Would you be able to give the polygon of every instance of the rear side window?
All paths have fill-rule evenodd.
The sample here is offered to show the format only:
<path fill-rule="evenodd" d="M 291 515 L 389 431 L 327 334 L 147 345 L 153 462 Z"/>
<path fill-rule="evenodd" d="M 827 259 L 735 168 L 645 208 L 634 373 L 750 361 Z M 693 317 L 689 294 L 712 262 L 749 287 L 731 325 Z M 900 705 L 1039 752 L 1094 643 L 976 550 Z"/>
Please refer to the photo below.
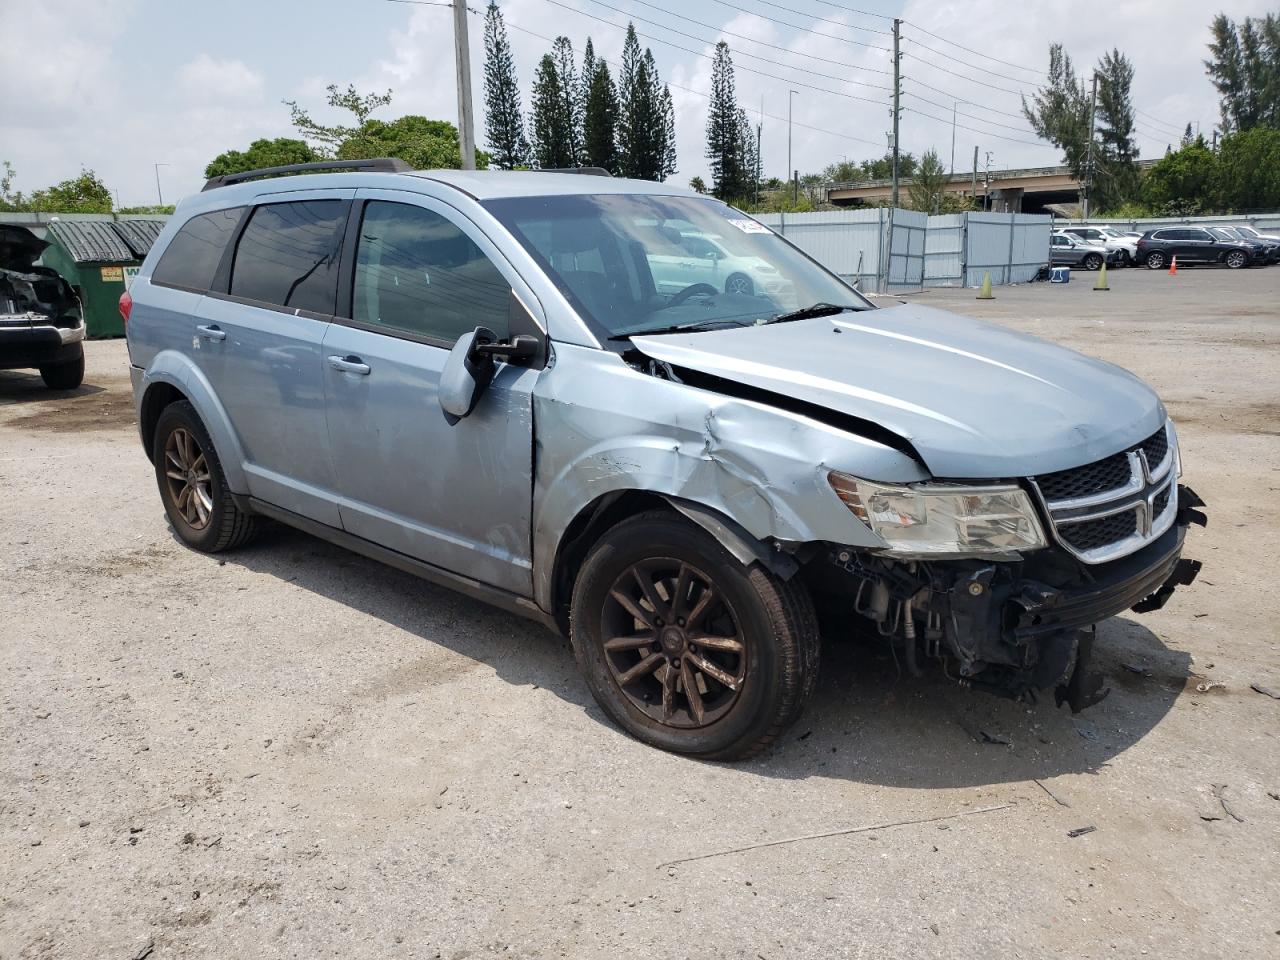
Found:
<path fill-rule="evenodd" d="M 151 282 L 203 291 L 210 289 L 220 261 L 240 219 L 244 207 L 235 207 L 192 217 L 176 234 L 165 250 L 152 274 Z"/>
<path fill-rule="evenodd" d="M 355 321 L 451 343 L 480 324 L 492 330 L 501 339 L 509 333 L 510 285 L 481 249 L 453 223 L 432 211 L 417 206 L 373 200 L 366 205 L 357 252 L 351 315 Z"/>
<path fill-rule="evenodd" d="M 348 204 L 346 200 L 312 200 L 262 205 L 254 210 L 237 246 L 231 277 L 230 293 L 234 296 L 276 305 L 325 314 L 335 313 L 336 282 L 341 232 Z"/>

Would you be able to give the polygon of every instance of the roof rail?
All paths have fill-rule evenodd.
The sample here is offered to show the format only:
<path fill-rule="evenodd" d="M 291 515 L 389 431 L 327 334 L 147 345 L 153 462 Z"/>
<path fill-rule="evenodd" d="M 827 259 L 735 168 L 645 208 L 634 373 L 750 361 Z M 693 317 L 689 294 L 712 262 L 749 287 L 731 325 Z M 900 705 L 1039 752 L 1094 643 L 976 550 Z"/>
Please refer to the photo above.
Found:
<path fill-rule="evenodd" d="M 391 172 L 395 173 L 411 171 L 413 167 L 401 159 L 385 157 L 359 160 L 335 160 L 303 163 L 271 167 L 212 177 L 206 181 L 202 191 L 277 175 L 306 173 L 335 170 L 357 170 L 375 172 Z"/>
<path fill-rule="evenodd" d="M 580 167 L 556 168 L 540 168 L 535 172 L 545 172 L 575 174 L 610 177 L 614 176 L 609 171 L 601 167 L 589 166 L 582 166 Z"/>

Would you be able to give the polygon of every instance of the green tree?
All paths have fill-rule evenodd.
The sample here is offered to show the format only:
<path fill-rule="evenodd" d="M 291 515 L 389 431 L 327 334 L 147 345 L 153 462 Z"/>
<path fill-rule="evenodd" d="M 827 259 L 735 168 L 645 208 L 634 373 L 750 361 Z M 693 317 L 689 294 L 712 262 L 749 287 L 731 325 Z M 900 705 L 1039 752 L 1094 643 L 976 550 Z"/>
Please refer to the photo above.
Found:
<path fill-rule="evenodd" d="M 908 209 L 935 215 L 941 213 L 947 198 L 946 188 L 951 178 L 935 150 L 931 149 L 923 154 L 919 167 L 909 185 L 907 193 L 908 200 L 907 205 Z"/>
<path fill-rule="evenodd" d="M 641 51 L 633 25 L 629 24 L 623 51 L 619 84 L 619 111 L 618 140 L 621 170 L 624 176 L 655 181 L 663 179 L 668 159 L 666 148 L 666 124 L 654 60 L 650 51 Z"/>
<path fill-rule="evenodd" d="M 701 176 L 696 175 L 689 180 L 689 187 L 697 193 L 704 194 L 707 192 L 707 187 L 705 182 Z"/>
<path fill-rule="evenodd" d="M 1037 136 L 1054 144 L 1062 151 L 1064 163 L 1076 178 L 1081 180 L 1085 177 L 1090 137 L 1091 94 L 1083 79 L 1077 76 L 1070 57 L 1060 43 L 1050 45 L 1048 82 L 1034 93 L 1029 104 L 1024 96 L 1021 110 Z"/>
<path fill-rule="evenodd" d="M 16 174 L 11 164 L 5 160 L 0 178 L 0 210 L 32 212 L 65 213 L 111 213 L 113 206 L 111 192 L 93 170 L 82 169 L 78 177 L 67 179 L 47 188 L 34 191 L 28 196 L 11 188 Z"/>
<path fill-rule="evenodd" d="M 1219 176 L 1219 191 L 1224 207 L 1233 212 L 1280 209 L 1280 129 L 1255 127 L 1226 136 L 1221 142 L 1218 154 Z"/>
<path fill-rule="evenodd" d="M 572 117 L 565 112 L 566 99 L 560 83 L 560 75 L 555 58 L 549 53 L 543 56 L 535 73 L 532 96 L 532 147 L 537 166 L 546 169 L 574 167 L 576 159 L 572 151 Z"/>
<path fill-rule="evenodd" d="M 1110 210 L 1136 197 L 1139 190 L 1138 149 L 1134 136 L 1135 119 L 1131 93 L 1134 70 L 1128 59 L 1117 48 L 1101 57 L 1097 69 L 1098 87 L 1095 121 L 1096 139 L 1092 195 L 1098 210 Z"/>
<path fill-rule="evenodd" d="M 568 140 L 566 148 L 570 161 L 566 166 L 580 166 L 582 156 L 583 104 L 572 44 L 568 37 L 560 36 L 553 43 L 552 55 L 555 61 L 559 90 L 562 103 L 560 108 L 568 123 Z"/>
<path fill-rule="evenodd" d="M 393 121 L 367 120 L 337 147 L 337 159 L 350 160 L 392 157 L 401 159 L 416 169 L 450 168 L 455 170 L 461 166 L 458 129 L 448 121 L 430 119 L 417 115 L 405 115 Z M 475 159 L 477 169 L 486 169 L 490 161 L 490 155 L 477 149 Z"/>
<path fill-rule="evenodd" d="M 760 159 L 757 149 L 756 132 L 745 110 L 739 106 L 737 111 L 738 147 L 743 173 L 743 190 L 739 198 L 745 200 L 754 200 L 760 175 Z"/>
<path fill-rule="evenodd" d="M 207 164 L 204 173 L 206 177 L 222 176 L 270 167 L 312 162 L 322 159 L 320 155 L 302 140 L 282 137 L 273 139 L 259 139 L 252 142 L 246 150 L 230 150 L 220 154 Z"/>
<path fill-rule="evenodd" d="M 1220 95 L 1221 129 L 1225 135 L 1259 126 L 1280 127 L 1280 14 L 1269 14 L 1260 19 L 1248 18 L 1238 25 L 1224 14 L 1219 14 L 1211 23 L 1210 59 L 1204 61 L 1206 71 Z"/>
<path fill-rule="evenodd" d="M 515 65 L 502 14 L 496 4 L 491 0 L 485 14 L 484 41 L 485 54 L 484 81 L 487 142 L 493 162 L 499 168 L 508 170 L 529 165 L 530 149 L 525 129 Z"/>
<path fill-rule="evenodd" d="M 668 86 L 663 84 L 660 100 L 660 112 L 662 119 L 661 164 L 660 175 L 656 178 L 662 182 L 678 171 L 675 126 L 675 114 L 673 100 Z"/>
<path fill-rule="evenodd" d="M 710 101 L 706 130 L 707 141 L 705 155 L 709 162 L 712 180 L 712 195 L 725 201 L 737 200 L 746 196 L 748 172 L 744 169 L 740 115 L 736 99 L 733 65 L 728 44 L 722 40 L 717 45 L 712 68 Z"/>
<path fill-rule="evenodd" d="M 591 77 L 585 102 L 583 123 L 584 165 L 599 167 L 615 174 L 620 172 L 620 160 L 617 146 L 619 113 L 619 107 L 617 93 L 606 62 L 602 60 L 595 60 L 592 65 L 593 73 Z"/>
<path fill-rule="evenodd" d="M 1219 209 L 1222 204 L 1219 188 L 1220 176 L 1218 157 L 1206 144 L 1203 137 L 1197 137 L 1191 144 L 1169 153 L 1148 171 L 1142 182 L 1141 195 L 1148 208 L 1158 215 L 1185 216 Z"/>
<path fill-rule="evenodd" d="M 598 65 L 605 61 L 596 59 L 592 39 L 588 35 L 584 48 L 582 69 L 579 77 L 580 87 L 579 97 L 584 111 L 591 92 L 591 87 Z"/>
<path fill-rule="evenodd" d="M 318 123 L 295 101 L 283 101 L 290 109 L 291 122 L 304 138 L 317 144 L 314 148 L 321 158 L 330 158 L 336 156 L 339 147 L 359 131 L 369 118 L 373 111 L 389 104 L 392 97 L 392 91 L 388 89 L 384 94 L 362 94 L 351 84 L 341 92 L 335 84 L 327 86 L 327 102 L 330 107 L 350 112 L 357 122 L 352 126 L 337 125 L 327 126 Z"/>

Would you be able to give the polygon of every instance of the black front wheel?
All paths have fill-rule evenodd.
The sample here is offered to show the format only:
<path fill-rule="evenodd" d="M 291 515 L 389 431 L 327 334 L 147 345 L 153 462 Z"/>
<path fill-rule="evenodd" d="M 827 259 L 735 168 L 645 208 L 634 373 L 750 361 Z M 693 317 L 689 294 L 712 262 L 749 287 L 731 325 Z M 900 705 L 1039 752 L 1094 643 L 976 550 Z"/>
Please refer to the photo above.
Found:
<path fill-rule="evenodd" d="M 1227 266 L 1232 269 L 1239 269 L 1245 267 L 1248 262 L 1248 258 L 1246 254 L 1240 251 L 1232 251 L 1226 255 L 1225 261 Z"/>
<path fill-rule="evenodd" d="M 46 386 L 54 390 L 69 390 L 78 388 L 83 382 L 85 371 L 85 362 L 82 350 L 74 359 L 54 364 L 43 365 L 39 367 L 39 372 Z"/>
<path fill-rule="evenodd" d="M 1145 262 L 1149 269 L 1154 270 L 1162 269 L 1168 264 L 1164 253 L 1160 251 L 1153 251 L 1147 254 Z"/>
<path fill-rule="evenodd" d="M 814 685 L 819 661 L 819 639 L 810 596 L 798 580 L 784 581 L 756 564 L 746 568 L 708 532 L 675 514 L 657 510 L 627 520 L 605 533 L 589 554 L 575 582 L 571 616 L 571 641 L 595 699 L 613 720 L 638 739 L 670 751 L 713 760 L 741 760 L 765 749 L 797 718 Z"/>

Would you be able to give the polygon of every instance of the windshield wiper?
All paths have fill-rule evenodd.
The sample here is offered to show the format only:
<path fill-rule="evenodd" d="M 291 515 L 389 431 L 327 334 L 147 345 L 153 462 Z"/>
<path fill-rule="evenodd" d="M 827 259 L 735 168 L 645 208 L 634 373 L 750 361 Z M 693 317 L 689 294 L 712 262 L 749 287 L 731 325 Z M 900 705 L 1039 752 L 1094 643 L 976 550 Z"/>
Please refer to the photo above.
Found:
<path fill-rule="evenodd" d="M 709 318 L 703 320 L 671 325 L 663 327 L 650 329 L 639 329 L 621 332 L 609 337 L 609 341 L 618 341 L 630 339 L 635 336 L 689 332 L 710 329 L 715 325 L 725 325 L 738 327 L 748 325 L 732 319 L 720 318 Z"/>
<path fill-rule="evenodd" d="M 855 311 L 860 308 L 848 305 L 838 305 L 820 302 L 788 313 L 777 315 L 767 321 L 769 324 L 802 320 L 819 317 L 828 316 L 847 311 Z"/>

